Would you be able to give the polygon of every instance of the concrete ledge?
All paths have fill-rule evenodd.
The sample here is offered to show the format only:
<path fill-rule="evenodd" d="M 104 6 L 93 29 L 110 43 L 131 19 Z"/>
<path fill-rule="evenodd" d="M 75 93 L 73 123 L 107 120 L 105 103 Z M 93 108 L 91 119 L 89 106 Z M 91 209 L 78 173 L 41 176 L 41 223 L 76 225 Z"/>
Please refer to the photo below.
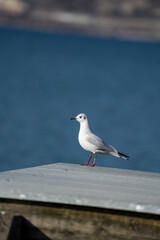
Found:
<path fill-rule="evenodd" d="M 119 210 L 129 211 L 154 214 L 160 214 L 160 174 L 154 173 L 142 172 L 118 169 L 98 167 L 93 168 L 80 166 L 80 165 L 57 163 L 59 164 L 55 164 L 4 172 L 0 172 L 0 198 L 37 201 L 42 202 L 68 204 L 82 206 L 94 207 Z"/>

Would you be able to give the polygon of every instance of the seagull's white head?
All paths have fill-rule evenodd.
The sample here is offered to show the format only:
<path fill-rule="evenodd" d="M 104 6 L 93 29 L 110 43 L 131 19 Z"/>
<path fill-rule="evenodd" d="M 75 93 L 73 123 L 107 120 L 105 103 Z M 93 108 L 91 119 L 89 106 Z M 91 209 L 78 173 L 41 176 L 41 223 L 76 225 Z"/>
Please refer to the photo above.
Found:
<path fill-rule="evenodd" d="M 75 117 L 70 119 L 72 120 L 76 120 L 81 123 L 87 121 L 87 116 L 83 113 L 79 114 Z"/>

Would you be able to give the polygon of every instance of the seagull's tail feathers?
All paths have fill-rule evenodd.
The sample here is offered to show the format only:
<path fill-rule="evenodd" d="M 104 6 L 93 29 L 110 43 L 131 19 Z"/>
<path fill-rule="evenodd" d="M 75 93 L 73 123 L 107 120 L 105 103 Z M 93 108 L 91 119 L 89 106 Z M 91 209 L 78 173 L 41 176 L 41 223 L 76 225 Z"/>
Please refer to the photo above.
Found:
<path fill-rule="evenodd" d="M 125 159 L 125 160 L 129 160 L 129 156 L 126 155 L 122 153 L 118 152 L 119 157 Z"/>

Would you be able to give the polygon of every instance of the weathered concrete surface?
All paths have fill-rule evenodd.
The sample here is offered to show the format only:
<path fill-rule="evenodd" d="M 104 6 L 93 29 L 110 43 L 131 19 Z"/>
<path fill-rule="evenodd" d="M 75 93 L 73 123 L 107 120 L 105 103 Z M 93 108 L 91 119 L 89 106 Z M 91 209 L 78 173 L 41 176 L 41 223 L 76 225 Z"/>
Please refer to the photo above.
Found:
<path fill-rule="evenodd" d="M 32 200 L 57 203 L 70 204 L 81 206 L 97 207 L 111 209 L 115 209 L 132 211 L 144 213 L 160 214 L 160 174 L 156 173 L 141 172 L 119 169 L 96 167 L 92 168 L 71 164 L 66 164 L 58 163 L 60 164 L 55 164 L 36 167 L 11 171 L 3 172 L 0 173 L 0 198 L 2 198 Z"/>

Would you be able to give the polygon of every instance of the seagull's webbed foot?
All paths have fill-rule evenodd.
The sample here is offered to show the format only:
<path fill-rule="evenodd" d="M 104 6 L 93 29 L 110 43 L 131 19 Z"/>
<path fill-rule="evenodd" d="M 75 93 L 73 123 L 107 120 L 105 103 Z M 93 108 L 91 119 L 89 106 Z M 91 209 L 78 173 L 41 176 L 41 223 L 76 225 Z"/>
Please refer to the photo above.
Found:
<path fill-rule="evenodd" d="M 92 153 L 90 153 L 90 155 L 89 159 L 86 164 L 80 164 L 83 166 L 88 166 L 89 163 L 91 158 L 92 158 Z"/>
<path fill-rule="evenodd" d="M 96 165 L 94 164 L 90 165 L 88 166 L 90 167 L 94 167 Z"/>

